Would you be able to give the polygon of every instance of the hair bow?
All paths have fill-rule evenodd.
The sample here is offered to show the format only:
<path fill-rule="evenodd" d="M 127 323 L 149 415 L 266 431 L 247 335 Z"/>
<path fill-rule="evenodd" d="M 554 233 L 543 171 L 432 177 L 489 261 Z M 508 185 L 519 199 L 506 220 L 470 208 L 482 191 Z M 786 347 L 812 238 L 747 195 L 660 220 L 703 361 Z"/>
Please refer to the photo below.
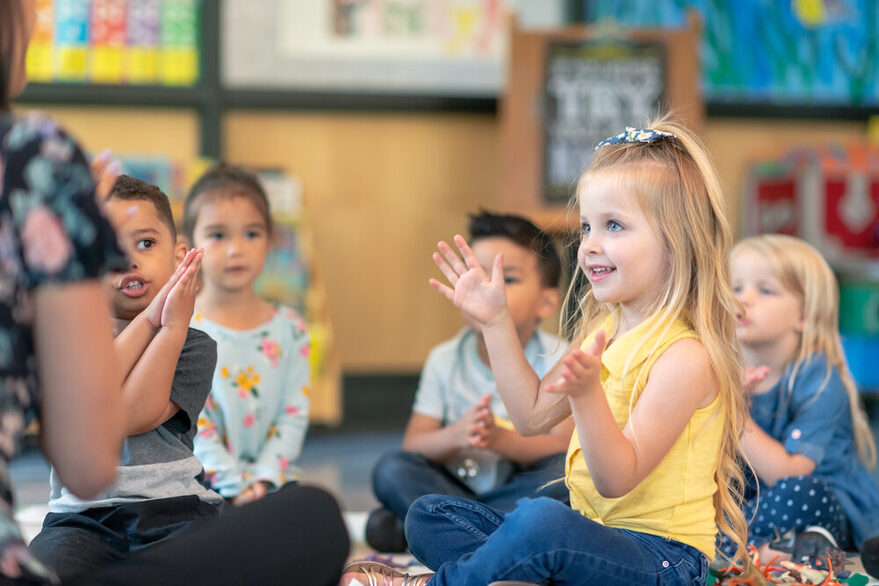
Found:
<path fill-rule="evenodd" d="M 626 127 L 625 131 L 617 135 L 605 139 L 601 141 L 596 145 L 595 150 L 604 146 L 622 143 L 650 143 L 662 138 L 676 138 L 674 134 L 667 132 L 650 129 L 638 129 L 630 127 Z"/>

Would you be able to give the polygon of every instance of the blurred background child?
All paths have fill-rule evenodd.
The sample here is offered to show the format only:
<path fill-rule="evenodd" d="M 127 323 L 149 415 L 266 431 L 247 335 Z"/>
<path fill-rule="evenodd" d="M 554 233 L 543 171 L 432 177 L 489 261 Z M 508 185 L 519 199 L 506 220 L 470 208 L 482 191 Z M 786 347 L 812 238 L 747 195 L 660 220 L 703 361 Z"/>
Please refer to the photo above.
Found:
<path fill-rule="evenodd" d="M 838 294 L 835 276 L 819 252 L 803 241 L 786 235 L 766 235 L 743 239 L 730 254 L 733 288 L 744 309 L 736 329 L 747 366 L 752 369 L 750 395 L 750 421 L 741 442 L 759 481 L 759 500 L 754 493 L 745 505 L 750 544 L 794 555 L 795 560 L 824 554 L 827 547 L 859 548 L 864 540 L 879 533 L 879 486 L 867 470 L 876 463 L 875 444 L 842 350 L 838 328 Z"/>
<path fill-rule="evenodd" d="M 426 360 L 401 450 L 385 454 L 373 471 L 373 490 L 382 507 L 372 512 L 367 523 L 366 537 L 369 544 L 380 551 L 403 551 L 406 547 L 402 524 L 410 504 L 424 494 L 454 495 L 483 502 L 500 510 L 511 511 L 520 497 L 542 495 L 567 500 L 567 488 L 560 481 L 542 489 L 543 485 L 564 475 L 564 453 L 573 430 L 573 421 L 568 417 L 543 434 L 525 438 L 512 427 L 490 368 L 485 343 L 479 328 L 469 324 L 454 337 L 435 347 Z M 475 255 L 487 271 L 496 255 L 502 253 L 505 290 L 518 339 L 529 363 L 541 377 L 559 360 L 565 348 L 555 336 L 539 330 L 539 323 L 557 310 L 560 297 L 561 261 L 551 238 L 522 216 L 482 213 L 470 216 L 470 241 Z"/>
<path fill-rule="evenodd" d="M 203 330 L 218 342 L 218 358 L 211 393 L 200 417 L 194 451 L 205 467 L 209 485 L 236 505 L 256 500 L 298 477 L 294 463 L 300 453 L 308 424 L 309 402 L 309 339 L 303 319 L 293 309 L 268 303 L 257 295 L 253 285 L 262 271 L 270 246 L 272 223 L 267 196 L 255 176 L 238 167 L 221 164 L 210 168 L 192 187 L 184 205 L 184 232 L 192 246 L 203 248 L 202 281 L 191 326 Z"/>

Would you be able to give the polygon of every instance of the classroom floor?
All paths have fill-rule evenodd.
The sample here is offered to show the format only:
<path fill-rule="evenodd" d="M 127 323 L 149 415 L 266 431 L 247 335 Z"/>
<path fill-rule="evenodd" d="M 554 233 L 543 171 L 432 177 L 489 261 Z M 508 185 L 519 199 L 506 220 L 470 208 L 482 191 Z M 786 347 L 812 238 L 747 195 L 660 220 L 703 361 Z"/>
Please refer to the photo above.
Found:
<path fill-rule="evenodd" d="M 378 505 L 370 489 L 370 473 L 377 459 L 388 450 L 400 448 L 402 437 L 402 429 L 387 431 L 367 430 L 334 432 L 322 429 L 308 435 L 300 460 L 304 481 L 325 488 L 335 496 L 341 505 L 352 540 L 351 559 L 360 559 L 374 552 L 364 542 L 365 515 Z M 30 538 L 38 532 L 47 509 L 49 467 L 38 450 L 30 450 L 11 463 L 10 472 L 14 486 L 18 518 L 26 538 Z M 404 565 L 416 563 L 409 555 L 393 556 L 393 561 Z M 855 558 L 853 571 L 862 571 L 859 559 Z M 879 586 L 879 580 L 871 580 L 868 584 Z M 874 434 L 879 431 L 874 422 Z M 873 472 L 879 477 L 879 469 Z"/>
<path fill-rule="evenodd" d="M 333 432 L 321 429 L 307 437 L 300 460 L 304 481 L 323 487 L 336 496 L 341 505 L 349 524 L 355 543 L 362 540 L 362 527 L 367 513 L 378 505 L 370 490 L 370 473 L 377 459 L 385 452 L 400 447 L 402 438 L 402 430 L 382 431 Z M 29 450 L 10 464 L 10 472 L 15 493 L 16 507 L 23 522 L 26 536 L 34 520 L 42 521 L 49 492 L 49 467 L 39 450 Z"/>

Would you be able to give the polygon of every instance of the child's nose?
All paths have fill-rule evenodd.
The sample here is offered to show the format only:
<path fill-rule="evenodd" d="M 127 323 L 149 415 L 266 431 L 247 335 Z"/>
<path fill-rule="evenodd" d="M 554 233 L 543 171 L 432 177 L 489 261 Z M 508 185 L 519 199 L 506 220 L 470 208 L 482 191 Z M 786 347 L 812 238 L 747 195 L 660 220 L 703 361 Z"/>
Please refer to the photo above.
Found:
<path fill-rule="evenodd" d="M 583 236 L 581 243 L 581 248 L 584 252 L 595 253 L 599 252 L 601 248 L 600 245 L 599 239 L 595 234 L 589 233 Z"/>

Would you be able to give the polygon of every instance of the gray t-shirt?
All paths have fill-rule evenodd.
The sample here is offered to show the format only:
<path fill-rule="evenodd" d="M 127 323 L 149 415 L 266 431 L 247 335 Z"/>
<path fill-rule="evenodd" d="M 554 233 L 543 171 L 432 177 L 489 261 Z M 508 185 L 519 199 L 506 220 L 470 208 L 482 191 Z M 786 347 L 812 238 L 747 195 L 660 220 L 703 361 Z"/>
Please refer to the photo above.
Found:
<path fill-rule="evenodd" d="M 202 485 L 204 473 L 201 463 L 193 454 L 193 439 L 197 429 L 197 419 L 210 391 L 213 372 L 216 361 L 216 342 L 203 332 L 189 328 L 175 371 L 169 399 L 181 408 L 175 415 L 153 430 L 125 438 L 115 483 L 95 500 L 85 501 L 77 498 L 60 484 L 53 469 L 50 478 L 51 489 L 49 511 L 57 513 L 79 512 L 88 509 L 156 499 L 193 495 L 208 503 L 222 503 L 222 497 Z"/>
<path fill-rule="evenodd" d="M 496 419 L 508 420 L 509 416 L 497 389 L 491 370 L 478 356 L 477 333 L 470 327 L 463 329 L 453 338 L 438 345 L 431 350 L 423 368 L 412 412 L 441 420 L 444 427 L 458 420 L 486 394 L 492 394 L 490 406 Z M 446 463 L 447 468 L 478 494 L 484 493 L 504 483 L 512 470 L 512 464 L 491 451 L 473 448 Z M 567 347 L 554 336 L 539 329 L 524 348 L 526 359 L 541 379 L 564 354 Z"/>

